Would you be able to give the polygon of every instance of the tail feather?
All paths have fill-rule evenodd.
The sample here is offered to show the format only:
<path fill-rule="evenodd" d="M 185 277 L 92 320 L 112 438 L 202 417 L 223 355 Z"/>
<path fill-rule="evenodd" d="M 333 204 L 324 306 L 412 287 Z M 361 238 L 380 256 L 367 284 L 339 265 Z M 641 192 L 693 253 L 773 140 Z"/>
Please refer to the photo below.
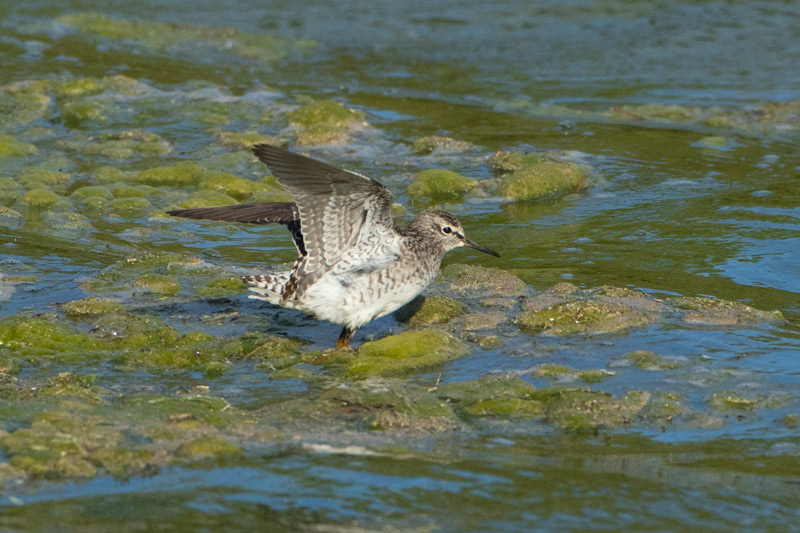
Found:
<path fill-rule="evenodd" d="M 287 272 L 268 275 L 254 275 L 242 276 L 242 280 L 250 286 L 249 290 L 253 293 L 248 297 L 256 299 L 264 300 L 274 304 L 280 304 L 282 295 L 289 280 L 290 274 Z"/>

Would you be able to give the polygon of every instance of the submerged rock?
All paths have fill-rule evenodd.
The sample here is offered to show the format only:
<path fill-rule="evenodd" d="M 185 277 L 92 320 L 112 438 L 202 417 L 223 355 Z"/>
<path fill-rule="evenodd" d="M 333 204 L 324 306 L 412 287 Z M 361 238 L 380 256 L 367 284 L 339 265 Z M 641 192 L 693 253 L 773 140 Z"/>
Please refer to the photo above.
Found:
<path fill-rule="evenodd" d="M 457 153 L 466 151 L 473 147 L 471 143 L 454 139 L 449 137 L 437 136 L 427 136 L 416 140 L 412 143 L 411 150 L 414 154 L 427 155 L 435 152 L 450 153 Z"/>
<path fill-rule="evenodd" d="M 286 115 L 289 124 L 297 128 L 297 145 L 302 146 L 330 144 L 343 144 L 349 140 L 349 132 L 352 128 L 366 125 L 364 113 L 346 107 L 341 103 L 328 100 L 318 100 L 300 106 Z"/>
<path fill-rule="evenodd" d="M 663 309 L 659 304 L 638 291 L 606 287 L 587 290 L 581 290 L 574 286 L 565 283 L 560 284 L 545 292 L 528 299 L 525 304 L 525 311 L 516 320 L 522 330 L 531 333 L 544 333 L 549 335 L 602 334 L 618 332 L 647 325 L 659 318 Z"/>
<path fill-rule="evenodd" d="M 429 296 L 421 300 L 417 306 L 417 299 L 411 302 L 399 310 L 395 313 L 396 317 L 401 321 L 413 326 L 423 326 L 446 323 L 455 318 L 462 315 L 466 312 L 466 308 L 463 303 L 448 297 L 440 296 Z"/>
<path fill-rule="evenodd" d="M 425 198 L 434 201 L 442 201 L 458 199 L 471 190 L 478 186 L 477 180 L 466 177 L 452 171 L 444 169 L 429 169 L 421 171 L 417 174 L 409 186 L 407 190 L 408 195 L 413 198 Z"/>
<path fill-rule="evenodd" d="M 377 341 L 366 342 L 359 348 L 357 357 L 347 354 L 339 358 L 335 363 L 343 366 L 346 375 L 353 377 L 363 377 L 377 375 L 387 376 L 402 375 L 431 368 L 467 354 L 470 347 L 443 331 L 432 329 L 412 331 L 390 336 Z"/>
<path fill-rule="evenodd" d="M 564 196 L 582 189 L 586 186 L 591 174 L 591 170 L 588 166 L 572 163 L 566 163 L 554 161 L 535 161 L 531 159 L 523 158 L 517 168 L 516 161 L 512 160 L 504 161 L 504 168 L 516 168 L 512 172 L 501 177 L 498 184 L 497 193 L 501 196 L 518 201 L 533 201 L 541 199 Z"/>

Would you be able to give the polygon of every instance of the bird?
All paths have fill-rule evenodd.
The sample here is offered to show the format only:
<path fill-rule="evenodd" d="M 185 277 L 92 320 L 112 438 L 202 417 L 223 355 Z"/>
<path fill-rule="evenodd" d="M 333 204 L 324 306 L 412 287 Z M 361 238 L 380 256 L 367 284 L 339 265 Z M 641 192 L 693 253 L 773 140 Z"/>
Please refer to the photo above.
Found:
<path fill-rule="evenodd" d="M 335 345 L 336 349 L 350 349 L 350 341 L 357 329 L 373 320 L 395 311 L 422 293 L 438 274 L 443 256 L 452 249 L 465 246 L 499 258 L 498 253 L 467 238 L 456 216 L 442 210 L 430 208 L 422 211 L 406 226 L 396 226 L 392 215 L 393 195 L 388 188 L 370 177 L 268 144 L 257 144 L 252 147 L 253 154 L 267 166 L 283 187 L 294 196 L 294 202 L 257 203 L 175 210 L 167 212 L 172 216 L 194 219 L 259 224 L 277 223 L 287 226 L 298 252 L 298 258 L 288 272 L 241 276 L 252 293 L 250 297 L 304 312 L 317 318 L 344 326 Z"/>

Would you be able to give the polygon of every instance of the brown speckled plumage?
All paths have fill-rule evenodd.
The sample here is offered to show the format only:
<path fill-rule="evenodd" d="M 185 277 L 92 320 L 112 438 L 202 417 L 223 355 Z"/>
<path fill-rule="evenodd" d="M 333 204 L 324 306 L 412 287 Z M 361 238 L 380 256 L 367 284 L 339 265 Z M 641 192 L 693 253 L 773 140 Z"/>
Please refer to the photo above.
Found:
<path fill-rule="evenodd" d="M 438 272 L 444 254 L 455 247 L 468 246 L 493 255 L 498 254 L 466 238 L 458 220 L 450 213 L 431 209 L 423 211 L 406 227 L 396 227 L 391 212 L 393 195 L 386 187 L 371 178 L 269 145 L 259 144 L 252 150 L 270 169 L 282 186 L 294 195 L 295 202 L 251 204 L 171 211 L 171 215 L 190 218 L 261 224 L 274 222 L 287 225 L 300 255 L 290 272 L 243 277 L 254 293 L 252 297 L 304 311 L 323 319 L 345 325 L 336 347 L 347 347 L 355 330 L 369 321 L 394 311 L 422 292 Z"/>

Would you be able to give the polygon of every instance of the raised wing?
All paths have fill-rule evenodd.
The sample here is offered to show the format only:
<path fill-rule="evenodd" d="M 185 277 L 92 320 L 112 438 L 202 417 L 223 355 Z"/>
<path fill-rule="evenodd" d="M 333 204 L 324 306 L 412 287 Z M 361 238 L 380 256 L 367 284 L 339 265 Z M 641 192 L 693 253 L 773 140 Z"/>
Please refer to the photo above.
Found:
<path fill-rule="evenodd" d="M 259 203 L 187 209 L 168 211 L 169 215 L 192 219 L 226 221 L 231 222 L 260 224 L 279 223 L 285 225 L 290 232 L 298 252 L 305 257 L 306 252 L 297 205 L 292 202 L 277 202 L 275 203 Z"/>
<path fill-rule="evenodd" d="M 297 273 L 299 294 L 336 264 L 346 252 L 361 240 L 370 238 L 369 233 L 382 234 L 390 232 L 394 227 L 391 211 L 393 195 L 386 187 L 371 178 L 266 144 L 258 144 L 253 147 L 253 153 L 270 168 L 271 172 L 286 189 L 294 195 L 302 229 L 303 238 L 308 255 L 302 267 L 302 272 Z"/>
<path fill-rule="evenodd" d="M 198 208 L 169 211 L 169 215 L 192 219 L 209 220 L 261 224 L 276 223 L 287 224 L 293 220 L 299 220 L 299 215 L 296 204 L 292 202 L 278 202 L 274 203 L 260 203 Z"/>

